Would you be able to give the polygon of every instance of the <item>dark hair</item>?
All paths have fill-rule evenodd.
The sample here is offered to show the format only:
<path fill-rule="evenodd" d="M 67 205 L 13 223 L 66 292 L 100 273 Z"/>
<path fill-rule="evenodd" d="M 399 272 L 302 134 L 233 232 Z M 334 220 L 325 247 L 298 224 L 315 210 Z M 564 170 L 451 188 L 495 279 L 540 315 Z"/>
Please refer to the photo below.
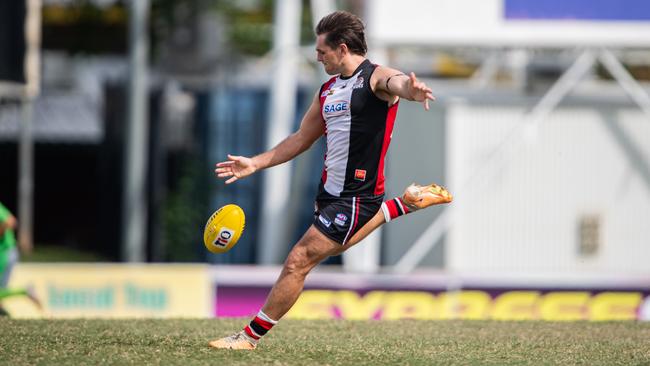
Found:
<path fill-rule="evenodd" d="M 334 48 L 341 44 L 346 44 L 351 53 L 364 56 L 367 52 L 367 48 L 364 31 L 365 27 L 361 19 L 357 16 L 348 12 L 342 11 L 337 11 L 322 18 L 316 27 L 315 31 L 318 36 L 326 33 L 325 42 L 329 47 Z"/>

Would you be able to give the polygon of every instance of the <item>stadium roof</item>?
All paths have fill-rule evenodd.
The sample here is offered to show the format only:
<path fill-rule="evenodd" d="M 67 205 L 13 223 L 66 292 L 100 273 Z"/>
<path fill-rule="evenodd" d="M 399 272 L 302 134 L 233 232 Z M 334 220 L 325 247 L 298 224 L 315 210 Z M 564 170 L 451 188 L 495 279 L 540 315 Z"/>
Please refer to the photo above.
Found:
<path fill-rule="evenodd" d="M 58 95 L 43 95 L 35 100 L 33 115 L 33 134 L 35 142 L 44 143 L 68 143 L 95 144 L 102 141 L 104 133 L 102 120 L 100 114 L 101 108 L 92 101 L 82 95 L 74 94 L 60 94 Z M 19 124 L 22 119 L 20 104 L 0 105 L 0 143 L 18 141 L 19 133 Z"/>

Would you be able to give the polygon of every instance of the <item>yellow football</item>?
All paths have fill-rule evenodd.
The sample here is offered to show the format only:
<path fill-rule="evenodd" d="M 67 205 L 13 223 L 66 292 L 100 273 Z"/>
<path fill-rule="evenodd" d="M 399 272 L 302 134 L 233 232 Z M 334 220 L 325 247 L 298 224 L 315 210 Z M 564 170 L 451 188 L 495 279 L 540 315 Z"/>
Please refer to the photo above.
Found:
<path fill-rule="evenodd" d="M 234 204 L 229 204 L 222 207 L 212 214 L 208 220 L 204 229 L 204 244 L 209 251 L 215 253 L 224 253 L 231 249 L 236 244 L 243 232 L 245 225 L 245 216 L 243 210 L 238 206 Z"/>

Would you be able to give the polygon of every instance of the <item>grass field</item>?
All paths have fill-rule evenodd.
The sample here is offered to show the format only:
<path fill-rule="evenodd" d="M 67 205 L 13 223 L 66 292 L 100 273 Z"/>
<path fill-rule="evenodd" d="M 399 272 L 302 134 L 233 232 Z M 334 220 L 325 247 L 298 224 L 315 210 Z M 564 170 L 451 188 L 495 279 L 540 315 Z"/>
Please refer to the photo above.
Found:
<path fill-rule="evenodd" d="M 591 323 L 509 322 L 477 321 L 308 321 L 288 320 L 280 322 L 254 352 L 209 349 L 207 341 L 230 333 L 243 325 L 243 319 L 211 320 L 22 320 L 0 319 L 0 365 L 91 365 L 95 364 L 134 365 L 352 365 L 442 365 L 458 364 L 517 365 L 557 364 L 608 365 L 650 365 L 650 324 L 629 322 Z"/>

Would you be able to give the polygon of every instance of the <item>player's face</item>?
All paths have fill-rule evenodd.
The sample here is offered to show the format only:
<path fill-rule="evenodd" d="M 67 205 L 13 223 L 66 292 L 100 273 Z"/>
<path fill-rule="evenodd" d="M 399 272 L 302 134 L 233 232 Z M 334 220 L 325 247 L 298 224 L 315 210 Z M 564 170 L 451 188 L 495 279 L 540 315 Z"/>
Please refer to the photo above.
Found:
<path fill-rule="evenodd" d="M 340 49 L 334 49 L 326 44 L 325 39 L 326 35 L 322 34 L 317 37 L 316 44 L 317 60 L 322 63 L 327 74 L 331 75 L 335 75 L 340 73 L 341 62 L 342 58 L 342 53 Z"/>

